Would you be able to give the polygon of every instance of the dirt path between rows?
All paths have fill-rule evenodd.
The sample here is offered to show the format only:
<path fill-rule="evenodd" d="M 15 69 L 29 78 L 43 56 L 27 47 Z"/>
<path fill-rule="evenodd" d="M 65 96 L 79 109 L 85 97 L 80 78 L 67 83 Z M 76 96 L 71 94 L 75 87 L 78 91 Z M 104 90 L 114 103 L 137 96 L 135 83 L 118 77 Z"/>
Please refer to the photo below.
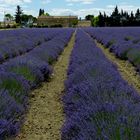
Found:
<path fill-rule="evenodd" d="M 130 62 L 116 58 L 115 54 L 114 54 L 109 51 L 110 50 L 104 47 L 104 46 L 97 42 L 97 40 L 94 40 L 97 45 L 97 47 L 99 47 L 108 59 L 114 63 L 116 66 L 117 64 L 118 70 L 125 81 L 126 80 L 129 84 L 129 85 L 133 86 L 137 91 L 140 95 L 140 75 L 136 72 L 135 68 Z"/>
<path fill-rule="evenodd" d="M 50 81 L 50 82 L 43 83 L 42 87 L 33 91 L 32 93 L 35 97 L 30 99 L 30 103 L 31 107 L 27 115 L 26 121 L 21 131 L 21 134 L 15 139 L 18 140 L 60 140 L 61 138 L 61 128 L 63 124 L 64 120 L 63 105 L 61 101 L 61 98 L 63 94 L 64 86 L 64 81 L 66 78 L 67 74 L 67 70 L 69 62 L 70 55 L 75 41 L 75 33 L 74 33 L 68 45 L 64 50 L 64 51 L 61 55 L 58 60 L 54 65 L 54 73 Z"/>

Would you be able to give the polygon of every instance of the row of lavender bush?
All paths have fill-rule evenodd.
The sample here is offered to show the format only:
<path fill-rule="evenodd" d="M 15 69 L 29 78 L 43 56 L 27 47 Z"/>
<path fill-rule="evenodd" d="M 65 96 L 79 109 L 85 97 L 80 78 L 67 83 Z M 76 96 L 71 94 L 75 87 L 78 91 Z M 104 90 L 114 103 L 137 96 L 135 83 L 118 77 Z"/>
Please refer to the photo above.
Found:
<path fill-rule="evenodd" d="M 117 70 L 116 66 L 106 58 L 102 52 L 95 44 L 91 38 L 85 33 L 81 30 L 77 31 L 75 45 L 72 53 L 69 67 L 68 72 L 68 77 L 65 84 L 65 94 L 63 98 L 64 109 L 66 116 L 66 120 L 62 129 L 62 140 L 139 140 L 140 136 L 140 97 L 136 91 L 124 80 L 122 78 Z"/>
<path fill-rule="evenodd" d="M 28 107 L 28 103 L 29 91 L 39 85 L 41 81 L 47 80 L 47 79 L 52 72 L 52 70 L 51 65 L 53 61 L 56 61 L 59 55 L 67 44 L 73 32 L 73 29 L 61 29 L 61 33 L 50 41 L 42 43 L 41 45 L 35 48 L 31 51 L 25 54 L 26 55 L 19 56 L 4 63 L 0 65 L 0 139 L 4 139 L 9 136 L 14 135 L 16 135 L 19 131 L 20 127 L 23 122 L 24 115 L 23 115 Z"/>
<path fill-rule="evenodd" d="M 30 51 L 37 46 L 46 41 L 48 41 L 54 37 L 59 33 L 61 32 L 61 29 L 16 29 L 18 30 L 1 31 L 0 34 L 0 40 L 1 38 L 0 45 L 0 63 L 2 63 L 8 59 L 15 57 Z"/>
<path fill-rule="evenodd" d="M 135 67 L 136 65 L 137 71 L 139 71 L 140 73 L 140 35 L 140 28 L 138 27 L 132 27 L 124 28 L 120 27 L 122 28 L 91 28 L 85 29 L 91 36 L 95 38 L 106 47 L 118 57 L 124 60 L 129 60 Z"/>

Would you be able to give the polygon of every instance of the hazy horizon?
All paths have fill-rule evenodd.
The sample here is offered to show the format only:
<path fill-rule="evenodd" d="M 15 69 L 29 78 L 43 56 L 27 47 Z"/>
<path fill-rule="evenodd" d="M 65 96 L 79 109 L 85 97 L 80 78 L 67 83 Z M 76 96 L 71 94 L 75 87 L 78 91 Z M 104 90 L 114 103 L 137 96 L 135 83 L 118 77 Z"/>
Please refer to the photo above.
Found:
<path fill-rule="evenodd" d="M 135 13 L 136 9 L 140 8 L 140 5 L 138 0 L 133 1 L 127 0 L 123 1 L 119 0 L 109 0 L 105 1 L 101 0 L 58 0 L 34 0 L 0 0 L 0 21 L 2 21 L 4 16 L 4 12 L 7 13 L 9 13 L 13 15 L 15 14 L 16 6 L 19 5 L 21 6 L 24 13 L 26 14 L 30 14 L 37 17 L 39 12 L 40 7 L 41 8 L 43 9 L 51 15 L 76 15 L 79 17 L 84 18 L 86 15 L 91 14 L 96 15 L 100 12 L 98 11 L 104 12 L 104 11 L 108 14 L 110 14 L 116 5 L 118 5 L 120 11 L 122 9 L 128 11 L 128 12 L 133 11 L 134 11 Z"/>

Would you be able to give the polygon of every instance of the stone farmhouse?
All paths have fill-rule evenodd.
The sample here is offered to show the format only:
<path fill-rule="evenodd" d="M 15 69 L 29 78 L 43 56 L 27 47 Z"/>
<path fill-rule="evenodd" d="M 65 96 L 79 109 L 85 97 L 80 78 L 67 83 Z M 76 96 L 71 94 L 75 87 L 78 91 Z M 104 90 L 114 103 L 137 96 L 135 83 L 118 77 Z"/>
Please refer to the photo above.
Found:
<path fill-rule="evenodd" d="M 46 26 L 51 27 L 55 26 L 68 27 L 73 27 L 77 25 L 78 23 L 78 17 L 76 16 L 52 16 L 42 15 L 38 17 L 37 21 L 37 25 L 40 26 Z"/>
<path fill-rule="evenodd" d="M 91 25 L 91 21 L 87 20 L 79 20 L 78 23 L 78 25 L 76 26 L 81 27 L 90 27 Z"/>

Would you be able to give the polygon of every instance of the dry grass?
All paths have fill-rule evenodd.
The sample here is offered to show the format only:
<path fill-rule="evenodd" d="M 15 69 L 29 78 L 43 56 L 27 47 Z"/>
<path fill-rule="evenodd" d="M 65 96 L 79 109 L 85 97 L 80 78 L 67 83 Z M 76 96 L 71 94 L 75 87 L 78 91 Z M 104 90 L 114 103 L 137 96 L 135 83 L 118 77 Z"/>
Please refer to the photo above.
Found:
<path fill-rule="evenodd" d="M 70 55 L 73 48 L 74 43 L 75 39 L 75 34 L 74 34 L 71 39 L 68 45 L 65 49 L 61 56 L 60 56 L 58 61 L 54 64 L 54 73 L 50 81 L 50 82 L 43 83 L 43 86 L 36 90 L 32 92 L 33 98 L 30 99 L 30 104 L 31 106 L 27 115 L 26 121 L 21 131 L 21 135 L 20 133 L 19 136 L 17 136 L 16 140 L 60 140 L 61 138 L 61 128 L 64 122 L 65 117 L 64 116 L 63 109 L 63 105 L 61 101 L 61 98 L 63 94 L 64 86 L 64 80 L 66 79 L 67 73 L 67 69 L 69 62 Z"/>

